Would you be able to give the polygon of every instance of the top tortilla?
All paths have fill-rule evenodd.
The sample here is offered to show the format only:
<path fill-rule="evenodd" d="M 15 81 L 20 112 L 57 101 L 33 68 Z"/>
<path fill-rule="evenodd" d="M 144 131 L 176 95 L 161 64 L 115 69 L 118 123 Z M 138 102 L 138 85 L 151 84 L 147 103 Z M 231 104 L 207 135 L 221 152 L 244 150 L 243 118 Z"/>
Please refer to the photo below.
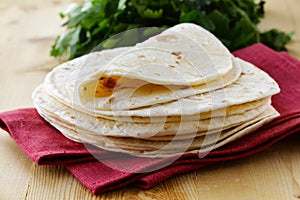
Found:
<path fill-rule="evenodd" d="M 203 84 L 217 79 L 226 74 L 232 69 L 232 55 L 222 43 L 212 34 L 200 26 L 188 23 L 182 23 L 166 30 L 160 34 L 149 39 L 137 45 L 131 49 L 119 55 L 109 62 L 105 67 L 101 67 L 94 75 L 97 79 L 101 76 L 118 76 L 143 80 L 151 83 L 165 85 L 170 85 L 191 86 Z"/>
<path fill-rule="evenodd" d="M 134 47 L 128 47 L 120 48 L 93 53 L 63 64 L 59 66 L 47 75 L 45 82 L 45 87 L 53 97 L 69 105 L 73 104 L 75 100 L 85 105 L 83 106 L 107 111 L 112 110 L 123 110 L 139 108 L 172 101 L 181 98 L 218 89 L 230 84 L 238 79 L 241 72 L 241 68 L 238 63 L 234 61 L 232 56 L 226 48 L 211 33 L 200 27 L 190 24 L 180 24 L 161 33 Z M 121 77 L 111 95 L 103 96 L 95 98 L 95 93 L 99 80 L 100 78 Z M 201 37 L 193 37 L 189 32 L 193 32 Z M 177 38 L 175 42 L 173 38 Z"/>

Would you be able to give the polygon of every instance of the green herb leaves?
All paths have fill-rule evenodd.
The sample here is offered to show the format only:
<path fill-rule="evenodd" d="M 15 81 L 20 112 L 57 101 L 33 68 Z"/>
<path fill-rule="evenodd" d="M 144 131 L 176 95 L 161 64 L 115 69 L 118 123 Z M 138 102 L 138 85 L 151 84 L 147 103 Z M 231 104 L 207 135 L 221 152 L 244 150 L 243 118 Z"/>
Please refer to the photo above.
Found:
<path fill-rule="evenodd" d="M 80 56 L 89 52 L 100 43 L 114 35 L 129 29 L 143 27 L 168 27 L 185 22 L 191 22 L 202 26 L 214 34 L 232 51 L 240 48 L 245 47 L 257 42 L 261 42 L 277 50 L 285 50 L 285 45 L 291 38 L 292 33 L 285 33 L 275 29 L 261 33 L 256 26 L 264 15 L 264 0 L 257 3 L 253 0 L 87 0 L 81 4 L 72 4 L 65 12 L 61 13 L 61 17 L 67 19 L 64 25 L 67 29 L 67 33 L 58 36 L 52 47 L 51 55 L 55 57 L 67 54 L 70 59 Z M 117 44 L 118 40 L 104 42 L 103 48 L 111 48 Z"/>

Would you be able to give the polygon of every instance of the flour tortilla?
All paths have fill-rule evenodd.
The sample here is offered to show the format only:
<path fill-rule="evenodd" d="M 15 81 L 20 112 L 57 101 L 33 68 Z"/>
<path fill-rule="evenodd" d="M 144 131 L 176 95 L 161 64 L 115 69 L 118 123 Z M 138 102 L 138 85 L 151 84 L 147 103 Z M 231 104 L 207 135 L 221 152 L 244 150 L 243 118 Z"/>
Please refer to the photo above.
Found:
<path fill-rule="evenodd" d="M 99 78 L 99 74 L 106 76 L 118 76 L 144 80 L 150 83 L 165 85 L 170 85 L 191 86 L 203 84 L 215 80 L 229 72 L 232 68 L 232 55 L 228 50 L 213 34 L 201 27 L 187 23 L 183 23 L 165 30 L 160 34 L 149 39 L 142 43 L 138 44 L 130 50 L 116 57 L 104 68 L 100 68 L 95 78 Z M 198 36 L 190 39 L 192 36 L 190 32 Z"/>
<path fill-rule="evenodd" d="M 154 105 L 155 104 L 168 102 L 189 96 L 216 90 L 232 83 L 239 78 L 241 71 L 240 62 L 233 62 L 234 64 L 231 70 L 223 76 L 220 76 L 215 80 L 199 85 L 192 86 L 180 85 L 182 86 L 172 85 L 159 85 L 150 83 L 141 79 L 131 79 L 125 76 L 120 79 L 117 84 L 116 87 L 111 95 L 107 97 L 95 98 L 95 92 L 99 80 L 100 74 L 92 75 L 86 81 L 82 81 L 79 85 L 80 89 L 80 101 L 86 108 L 104 110 L 124 110 L 137 108 Z M 155 68 L 149 68 L 153 70 Z"/>
<path fill-rule="evenodd" d="M 234 59 L 241 64 L 242 71 L 240 77 L 234 82 L 222 88 L 208 92 L 192 95 L 184 98 L 180 98 L 174 101 L 154 105 L 150 107 L 145 107 L 129 110 L 122 111 L 115 109 L 111 111 L 100 110 L 95 107 L 87 107 L 77 102 L 73 103 L 76 105 L 75 109 L 81 106 L 81 110 L 84 112 L 93 113 L 94 116 L 98 116 L 100 117 L 105 115 L 112 116 L 129 116 L 152 117 L 169 116 L 192 115 L 219 109 L 234 105 L 238 105 L 268 97 L 278 93 L 280 90 L 276 82 L 267 74 L 250 63 L 237 58 Z M 118 107 L 117 105 L 112 105 L 113 108 Z"/>
<path fill-rule="evenodd" d="M 222 133 L 219 141 L 218 137 L 218 135 L 212 137 L 212 139 L 208 139 L 211 141 L 207 141 L 204 143 L 200 143 L 205 141 L 203 140 L 205 139 L 198 139 L 200 140 L 192 143 L 192 144 L 186 152 L 190 153 L 207 152 L 211 151 L 225 145 L 249 134 L 253 132 L 265 124 L 271 121 L 277 117 L 279 116 L 279 114 L 274 108 L 270 107 L 266 112 L 264 118 L 260 120 L 255 123 L 248 126 L 233 134 L 229 134 L 227 137 L 225 132 L 224 135 L 224 140 L 222 135 Z M 174 149 L 172 149 L 169 151 L 164 151 L 165 147 L 162 149 L 146 151 L 142 149 L 138 150 L 134 148 L 123 147 L 122 151 L 123 150 L 125 150 L 132 155 L 146 157 L 167 157 L 177 155 L 181 155 L 182 151 Z M 185 144 L 181 142 L 177 145 L 183 145 Z M 190 141 L 186 141 L 186 144 L 190 144 Z M 198 144 L 196 143 L 199 142 Z"/>
<path fill-rule="evenodd" d="M 173 122 L 159 123 L 126 123 L 104 119 L 105 118 L 94 118 L 93 116 L 78 112 L 69 107 L 65 106 L 65 105 L 55 101 L 56 100 L 49 96 L 43 91 L 43 86 L 42 86 L 34 92 L 34 102 L 36 107 L 40 107 L 48 112 L 49 115 L 53 115 L 59 121 L 70 124 L 75 124 L 79 129 L 88 130 L 96 133 L 99 135 L 103 135 L 119 137 L 128 137 L 147 138 L 153 136 L 158 136 L 174 134 L 186 134 L 216 129 L 229 128 L 238 125 L 254 118 L 263 112 L 268 104 L 262 105 L 250 110 L 246 110 L 245 112 L 238 114 L 233 114 L 228 116 L 212 118 L 194 121 Z"/>
<path fill-rule="evenodd" d="M 176 116 L 154 117 L 145 117 L 131 116 L 133 117 L 127 116 L 110 116 L 102 115 L 101 118 L 122 122 L 143 123 L 153 123 L 172 122 L 189 121 L 193 121 L 207 119 L 213 117 L 222 117 L 231 115 L 235 114 L 239 114 L 244 112 L 248 110 L 254 109 L 265 104 L 270 101 L 269 97 L 266 98 L 238 105 L 229 106 L 229 107 L 202 113 L 191 115 Z"/>
<path fill-rule="evenodd" d="M 262 114 L 245 124 L 240 125 L 231 129 L 223 131 L 221 134 L 217 133 L 207 140 L 204 136 L 197 137 L 194 139 L 181 140 L 169 142 L 162 141 L 158 142 L 129 138 L 108 137 L 102 136 L 96 136 L 88 132 L 81 131 L 78 133 L 75 126 L 57 121 L 57 119 L 44 115 L 44 112 L 39 109 L 38 110 L 40 114 L 63 134 L 70 139 L 82 143 L 88 143 L 106 150 L 117 152 L 126 153 L 137 156 L 148 157 L 166 157 L 191 152 L 197 153 L 201 147 L 201 151 L 210 151 L 220 147 L 231 142 L 252 132 L 279 115 L 275 109 L 270 106 Z M 84 140 L 83 142 L 82 137 L 78 134 L 84 134 Z"/>
<path fill-rule="evenodd" d="M 149 151 L 158 150 L 164 147 L 164 151 L 171 151 L 182 150 L 188 144 L 192 141 L 191 145 L 189 146 L 188 150 L 199 148 L 203 143 L 206 135 L 197 137 L 179 140 L 175 139 L 169 144 L 171 141 L 156 141 L 144 139 L 128 138 L 123 138 L 109 137 L 108 140 L 115 145 L 119 147 L 130 149 Z M 209 134 L 210 139 L 206 143 L 206 145 L 210 145 L 217 141 L 224 141 L 224 139 L 236 134 L 241 130 L 246 128 L 248 123 L 252 124 L 258 122 L 262 123 L 265 118 L 270 116 L 271 105 L 270 107 L 269 105 L 265 112 L 253 119 L 245 123 L 234 127 L 230 129 L 226 129 L 222 132 L 213 134 Z M 90 135 L 91 137 L 94 135 Z"/>
<path fill-rule="evenodd" d="M 105 50 L 101 52 L 92 53 L 88 55 L 63 64 L 57 67 L 51 72 L 46 77 L 44 85 L 49 94 L 58 100 L 65 104 L 70 105 L 74 104 L 75 107 L 79 107 L 83 104 L 84 108 L 93 109 L 97 109 L 109 112 L 113 107 L 113 110 L 122 110 L 139 108 L 156 104 L 169 102 L 181 98 L 218 89 L 230 84 L 239 78 L 241 71 L 241 67 L 239 62 L 235 62 L 231 70 L 223 76 L 219 76 L 217 80 L 194 86 L 155 85 L 140 79 L 131 79 L 124 77 L 118 83 L 120 89 L 114 91 L 112 95 L 107 97 L 97 98 L 94 97 L 96 88 L 99 78 L 96 72 L 100 68 L 104 68 L 110 60 L 122 53 L 128 51 L 130 48 L 125 47 L 111 50 Z"/>
<path fill-rule="evenodd" d="M 223 44 L 214 36 L 203 28 L 190 24 L 180 24 L 169 29 L 158 35 L 153 37 L 148 40 L 133 47 L 127 47 L 110 50 L 105 50 L 99 53 L 93 53 L 63 64 L 56 68 L 46 77 L 45 86 L 49 93 L 63 103 L 71 105 L 75 102 L 75 107 L 82 103 L 86 107 L 90 109 L 98 109 L 102 111 L 133 109 L 171 101 L 192 95 L 206 92 L 221 88 L 232 83 L 239 77 L 241 69 L 238 63 L 233 63 L 233 57 Z M 100 78 L 104 77 L 108 77 L 118 76 L 122 77 L 124 85 L 120 84 L 120 89 L 114 91 L 114 95 L 110 95 L 103 98 L 94 98 L 96 86 Z M 188 32 L 189 30 L 198 36 L 193 38 Z M 130 82 L 129 86 L 125 84 Z M 146 88 L 141 87 L 148 85 Z M 152 88 L 151 93 L 149 88 Z"/>
<path fill-rule="evenodd" d="M 269 76 L 266 73 L 247 62 L 237 58 L 235 58 L 236 62 L 240 63 L 242 68 L 241 77 L 233 83 L 221 89 L 215 90 L 209 93 L 203 93 L 182 98 L 177 101 L 173 101 L 165 103 L 155 104 L 152 106 L 144 107 L 122 111 L 118 110 L 102 110 L 84 106 L 78 100 L 75 100 L 75 86 L 78 73 L 75 64 L 81 63 L 78 61 L 72 61 L 57 68 L 46 77 L 44 85 L 47 92 L 58 101 L 79 111 L 99 117 L 108 118 L 120 116 L 121 117 L 125 116 L 130 117 L 136 116 L 141 117 L 154 117 L 171 116 L 192 115 L 219 109 L 234 105 L 242 104 L 265 98 L 273 95 L 279 92 L 280 90 L 276 82 Z M 110 52 L 103 51 L 99 56 L 110 59 L 113 57 Z M 113 53 L 118 53 L 119 49 L 115 49 Z M 91 59 L 90 62 L 93 62 L 97 59 Z M 93 55 L 97 57 L 98 53 Z"/>

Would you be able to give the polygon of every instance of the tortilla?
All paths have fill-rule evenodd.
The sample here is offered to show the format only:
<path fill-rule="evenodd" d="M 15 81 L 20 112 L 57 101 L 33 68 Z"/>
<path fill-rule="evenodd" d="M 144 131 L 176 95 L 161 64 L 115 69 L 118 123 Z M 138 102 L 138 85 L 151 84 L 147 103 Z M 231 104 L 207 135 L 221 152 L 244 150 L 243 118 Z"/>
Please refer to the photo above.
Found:
<path fill-rule="evenodd" d="M 75 106 L 82 103 L 84 107 L 88 107 L 92 109 L 96 108 L 101 110 L 108 111 L 112 108 L 119 110 L 138 108 L 156 104 L 168 102 L 195 94 L 208 92 L 228 85 L 237 80 L 241 72 L 241 68 L 239 63 L 235 62 L 230 72 L 223 76 L 221 76 L 216 80 L 195 86 L 185 86 L 163 85 L 152 84 L 141 79 L 130 79 L 127 77 L 123 77 L 117 84 L 118 87 L 114 88 L 111 95 L 105 96 L 101 96 L 101 98 L 95 98 L 95 93 L 99 79 L 98 75 L 91 74 L 90 76 L 86 75 L 101 67 L 105 67 L 109 60 L 121 53 L 128 51 L 129 48 L 120 48 L 118 49 L 108 50 L 97 53 L 93 53 L 63 64 L 56 68 L 46 76 L 45 83 L 46 90 L 54 97 L 68 105 L 73 105 L 75 99 L 77 101 Z M 78 99 L 74 98 L 76 94 L 79 95 Z M 80 91 L 74 90 L 78 87 Z M 124 104 L 124 99 L 127 100 Z"/>
<path fill-rule="evenodd" d="M 74 109 L 87 113 L 92 113 L 96 116 L 105 118 L 107 116 L 108 118 L 120 116 L 158 117 L 165 116 L 170 116 L 191 115 L 218 109 L 234 105 L 242 104 L 248 102 L 250 102 L 271 96 L 279 92 L 279 88 L 275 81 L 264 72 L 249 63 L 236 58 L 235 60 L 241 64 L 242 70 L 241 75 L 238 80 L 224 88 L 210 92 L 202 93 L 178 99 L 180 101 L 173 101 L 166 103 L 154 104 L 149 107 L 144 107 L 122 111 L 113 109 L 114 110 L 97 110 L 93 104 L 94 103 L 82 105 L 81 102 L 75 101 L 75 91 L 74 87 L 77 73 L 74 67 L 70 67 L 73 65 L 72 62 L 59 67 L 55 72 L 56 77 L 53 77 L 53 73 L 50 73 L 45 80 L 45 89 L 47 93 L 61 102 L 69 106 L 73 106 Z M 117 107 L 119 106 L 111 105 L 111 107 Z M 239 98 L 235 98 L 238 94 Z M 92 98 L 90 102 L 94 102 Z M 67 71 L 64 74 L 63 71 Z M 256 80 L 262 80 L 259 82 Z"/>
<path fill-rule="evenodd" d="M 261 115 L 246 123 L 227 130 L 213 134 L 201 136 L 193 138 L 181 140 L 163 141 L 158 141 L 144 140 L 133 138 L 122 138 L 107 136 L 95 135 L 83 130 L 78 131 L 74 125 L 63 123 L 54 118 L 44 115 L 42 111 L 39 108 L 39 113 L 59 130 L 67 137 L 72 140 L 82 143 L 87 143 L 106 150 L 117 152 L 126 153 L 137 156 L 148 157 L 165 157 L 183 154 L 183 153 L 198 152 L 199 150 L 204 151 L 211 151 L 250 133 L 262 126 L 264 124 L 270 121 L 279 115 L 277 111 L 269 105 L 268 107 Z M 84 134 L 81 136 L 78 134 Z"/>
<path fill-rule="evenodd" d="M 100 78 L 99 74 L 106 77 L 113 76 L 117 76 L 143 80 L 153 84 L 168 85 L 191 86 L 203 84 L 215 80 L 229 72 L 232 68 L 232 56 L 223 44 L 213 35 L 202 27 L 187 23 L 183 23 L 165 30 L 160 34 L 152 37 L 144 42 L 137 45 L 131 49 L 119 55 L 108 63 L 105 68 L 99 68 L 98 72 L 95 74 L 96 78 Z M 201 37 L 191 37 L 194 35 L 201 35 Z M 196 34 L 189 34 L 193 32 Z"/>
<path fill-rule="evenodd" d="M 143 123 L 151 123 L 172 122 L 193 121 L 207 119 L 213 117 L 222 117 L 235 114 L 239 114 L 251 109 L 254 109 L 267 103 L 271 99 L 268 97 L 261 99 L 255 101 L 237 105 L 230 106 L 224 109 L 224 108 L 207 112 L 191 115 L 172 116 L 158 117 L 149 117 L 127 116 L 112 116 L 102 115 L 101 118 L 122 122 Z"/>
<path fill-rule="evenodd" d="M 200 85 L 192 86 L 180 85 L 182 86 L 174 85 L 163 85 L 150 83 L 141 79 L 131 79 L 125 76 L 121 78 L 117 79 L 113 89 L 109 88 L 105 90 L 103 86 L 100 91 L 96 90 L 99 88 L 99 79 L 100 75 L 92 75 L 96 77 L 89 77 L 86 82 L 81 82 L 79 86 L 80 88 L 80 100 L 84 107 L 102 110 L 124 110 L 143 107 L 161 103 L 165 103 L 181 98 L 218 89 L 230 84 L 237 80 L 240 77 L 241 69 L 239 62 L 234 62 L 233 68 L 226 75 L 222 76 L 215 80 Z M 95 92 L 102 94 L 103 96 L 95 96 Z M 104 80 L 115 80 L 106 78 Z"/>
<path fill-rule="evenodd" d="M 128 137 L 147 138 L 153 136 L 157 136 L 175 134 L 187 134 L 202 131 L 206 131 L 216 129 L 228 128 L 245 122 L 254 118 L 263 112 L 268 104 L 264 104 L 252 109 L 239 114 L 233 114 L 228 116 L 214 117 L 206 119 L 193 121 L 166 122 L 160 123 L 127 123 L 109 120 L 102 118 L 94 118 L 93 116 L 78 112 L 67 106 L 56 101 L 45 93 L 42 86 L 34 92 L 34 97 L 35 95 L 34 102 L 36 107 L 40 107 L 51 115 L 54 115 L 57 120 L 65 123 L 77 125 L 78 129 L 87 130 L 102 135 L 120 137 Z"/>

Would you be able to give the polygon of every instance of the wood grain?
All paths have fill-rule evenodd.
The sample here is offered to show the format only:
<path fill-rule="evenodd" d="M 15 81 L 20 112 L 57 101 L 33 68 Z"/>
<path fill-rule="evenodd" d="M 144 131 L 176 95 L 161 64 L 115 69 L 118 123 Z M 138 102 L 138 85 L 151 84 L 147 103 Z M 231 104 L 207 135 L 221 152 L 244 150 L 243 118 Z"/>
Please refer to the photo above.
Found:
<path fill-rule="evenodd" d="M 170 179 L 147 190 L 142 190 L 130 185 L 121 189 L 96 196 L 93 195 L 62 166 L 38 166 L 28 159 L 12 140 L 4 131 L 0 131 L 0 200 L 15 200 L 24 199 L 28 200 L 45 199 L 81 199 L 85 200 L 108 199 L 246 199 L 300 199 L 300 135 L 291 136 L 262 152 L 239 160 L 220 163 L 206 168 L 175 176 Z M 0 111 L 32 106 L 31 93 L 34 87 L 41 83 L 47 72 L 57 65 L 59 61 L 54 59 L 49 56 L 50 47 L 56 35 L 64 31 L 58 25 L 62 23 L 57 14 L 74 0 L 46 0 L 42 1 L 32 0 L 0 0 L 0 7 L 0 90 Z M 259 26 L 262 30 L 276 27 L 288 31 L 296 31 L 293 40 L 288 46 L 289 52 L 296 57 L 300 58 L 300 15 L 299 11 L 300 5 L 300 0 L 267 0 L 266 9 L 266 17 Z"/>

